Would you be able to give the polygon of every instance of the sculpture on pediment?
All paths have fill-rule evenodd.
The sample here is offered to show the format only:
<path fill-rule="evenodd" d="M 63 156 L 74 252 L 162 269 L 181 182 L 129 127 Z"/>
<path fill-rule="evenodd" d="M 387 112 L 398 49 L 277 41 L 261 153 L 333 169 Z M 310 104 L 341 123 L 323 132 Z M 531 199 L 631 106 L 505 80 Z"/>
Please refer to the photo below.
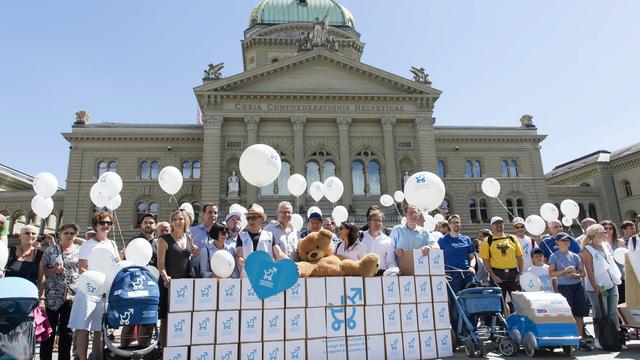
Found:
<path fill-rule="evenodd" d="M 237 197 L 239 194 L 239 179 L 236 175 L 236 171 L 232 171 L 232 175 L 228 178 L 228 195 L 232 197 Z"/>
<path fill-rule="evenodd" d="M 76 118 L 75 119 L 74 125 L 85 125 L 89 123 L 90 118 L 89 114 L 85 111 L 79 111 L 75 113 Z"/>
<path fill-rule="evenodd" d="M 311 50 L 317 47 L 322 47 L 334 51 L 338 51 L 338 41 L 332 36 L 328 34 L 329 25 L 328 18 L 329 13 L 328 10 L 323 19 L 321 20 L 317 17 L 315 18 L 315 22 L 310 32 L 301 32 L 299 39 L 297 40 L 298 50 Z"/>
<path fill-rule="evenodd" d="M 533 116 L 526 114 L 522 116 L 520 120 L 521 124 L 521 126 L 526 127 L 535 127 L 534 123 L 533 122 Z"/>
<path fill-rule="evenodd" d="M 412 65 L 410 70 L 411 72 L 414 76 L 414 81 L 425 84 L 431 84 L 431 83 L 428 78 L 429 75 L 426 72 L 425 68 L 422 67 L 418 68 L 413 66 Z"/>
<path fill-rule="evenodd" d="M 204 75 L 203 80 L 217 80 L 222 78 L 221 70 L 224 68 L 224 63 L 219 63 L 215 65 L 213 64 L 209 64 L 207 69 L 204 70 Z"/>

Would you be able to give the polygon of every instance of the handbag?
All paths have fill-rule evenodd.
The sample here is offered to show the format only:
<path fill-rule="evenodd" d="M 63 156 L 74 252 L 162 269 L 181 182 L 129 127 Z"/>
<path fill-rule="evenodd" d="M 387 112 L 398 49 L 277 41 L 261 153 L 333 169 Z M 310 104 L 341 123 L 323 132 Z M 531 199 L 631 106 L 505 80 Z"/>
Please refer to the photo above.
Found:
<path fill-rule="evenodd" d="M 594 326 L 597 331 L 597 340 L 604 350 L 613 351 L 620 351 L 623 344 L 624 338 L 620 336 L 620 332 L 616 325 L 606 314 L 602 298 L 600 295 L 598 299 L 601 317 L 594 320 Z"/>
<path fill-rule="evenodd" d="M 53 332 L 52 328 L 49 322 L 46 311 L 45 311 L 40 307 L 36 307 L 34 311 L 34 322 L 35 330 L 36 342 L 40 343 L 45 341 L 49 339 Z"/>
<path fill-rule="evenodd" d="M 64 294 L 63 298 L 65 302 L 68 301 L 72 302 L 75 298 L 76 290 L 77 290 L 75 285 L 72 287 L 71 285 L 72 279 L 68 277 L 64 260 L 64 255 L 60 245 L 57 245 L 57 250 L 59 255 L 61 259 L 62 265 L 65 269 L 64 275 L 65 279 L 65 287 Z"/>

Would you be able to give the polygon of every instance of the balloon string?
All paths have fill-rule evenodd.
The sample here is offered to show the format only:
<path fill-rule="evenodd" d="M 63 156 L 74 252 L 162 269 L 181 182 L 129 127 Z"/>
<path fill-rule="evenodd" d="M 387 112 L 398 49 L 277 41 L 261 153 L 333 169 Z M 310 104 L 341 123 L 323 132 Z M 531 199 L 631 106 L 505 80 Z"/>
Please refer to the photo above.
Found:
<path fill-rule="evenodd" d="M 511 217 L 511 218 L 515 218 L 514 214 L 510 212 L 508 208 L 504 205 L 498 197 L 493 198 L 498 201 L 501 206 L 506 210 Z"/>
<path fill-rule="evenodd" d="M 402 215 L 400 213 L 397 203 L 394 202 L 394 205 L 397 212 L 400 217 L 402 217 Z"/>
<path fill-rule="evenodd" d="M 170 203 L 172 199 L 175 203 L 176 203 L 177 207 L 178 210 L 180 206 L 181 205 L 179 205 L 177 200 L 175 196 L 176 195 L 171 195 L 169 199 L 169 201 Z"/>
<path fill-rule="evenodd" d="M 112 212 L 116 221 L 116 226 L 117 224 L 118 231 L 120 235 L 122 244 L 123 245 L 123 249 L 127 247 L 126 246 L 122 233 L 119 221 L 115 210 L 112 211 Z"/>

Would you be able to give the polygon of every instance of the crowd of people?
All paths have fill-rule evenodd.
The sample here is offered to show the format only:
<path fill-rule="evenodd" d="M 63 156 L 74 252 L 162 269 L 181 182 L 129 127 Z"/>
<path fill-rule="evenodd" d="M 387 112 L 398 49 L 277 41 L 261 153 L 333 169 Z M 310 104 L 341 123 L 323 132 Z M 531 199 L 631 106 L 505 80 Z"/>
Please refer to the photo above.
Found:
<path fill-rule="evenodd" d="M 192 227 L 194 215 L 184 210 L 173 211 L 167 222 L 160 222 L 151 214 L 142 216 L 139 225 L 140 233 L 134 237 L 148 240 L 153 250 L 151 262 L 159 271 L 160 298 L 159 319 L 166 319 L 168 306 L 168 289 L 173 278 L 216 278 L 211 266 L 211 257 L 218 251 L 228 251 L 237 261 L 232 277 L 246 276 L 244 269 L 247 257 L 254 251 L 265 251 L 275 260 L 287 258 L 296 261 L 298 240 L 323 228 L 333 232 L 334 254 L 357 261 L 369 253 L 376 253 L 380 259 L 378 276 L 399 274 L 398 261 L 413 249 L 420 249 L 425 256 L 433 249 L 443 249 L 448 277 L 455 293 L 473 282 L 484 281 L 500 287 L 507 302 L 511 292 L 519 290 L 519 277 L 526 272 L 533 272 L 541 281 L 543 291 L 558 292 L 567 298 L 577 322 L 580 335 L 584 337 L 582 318 L 589 315 L 589 302 L 592 306 L 594 319 L 609 315 L 617 324 L 616 305 L 624 299 L 624 282 L 616 281 L 623 269 L 613 266 L 613 249 L 623 246 L 638 252 L 638 221 L 621 223 L 623 236 L 619 239 L 616 225 L 607 220 L 599 224 L 589 217 L 580 223 L 585 233 L 576 239 L 564 232 L 560 222 L 549 222 L 549 235 L 541 239 L 527 236 L 524 219 L 516 218 L 512 221 L 513 234 L 508 234 L 504 220 L 498 216 L 491 219 L 491 230 L 483 229 L 473 238 L 462 233 L 463 218 L 455 214 L 436 224 L 435 233 L 425 229 L 423 213 L 411 204 L 405 210 L 406 222 L 385 228 L 385 214 L 376 206 L 370 207 L 366 215 L 367 223 L 361 228 L 348 221 L 337 224 L 333 219 L 314 212 L 308 215 L 307 229 L 300 234 L 292 223 L 293 206 L 285 201 L 278 204 L 276 216 L 270 219 L 260 204 L 252 204 L 246 213 L 230 212 L 223 221 L 218 219 L 219 207 L 210 202 L 203 206 L 200 223 Z M 38 228 L 28 225 L 20 230 L 20 245 L 10 247 L 9 261 L 0 276 L 16 276 L 25 278 L 37 285 L 40 292 L 40 308 L 46 311 L 54 336 L 41 343 L 40 359 L 50 359 L 56 346 L 59 359 L 88 359 L 89 337 L 93 332 L 92 352 L 95 359 L 102 358 L 101 323 L 106 306 L 104 296 L 90 296 L 76 290 L 77 278 L 89 268 L 88 259 L 95 248 L 108 249 L 115 261 L 124 260 L 125 252 L 119 249 L 112 239 L 116 219 L 108 212 L 100 211 L 93 216 L 90 227 L 80 234 L 78 226 L 72 223 L 60 226 L 56 235 L 38 235 Z M 152 326 L 125 326 L 122 330 L 123 345 L 128 346 L 136 342 L 142 346 L 149 344 Z M 599 296 L 607 293 L 604 315 L 596 305 Z M 247 227 L 240 228 L 242 217 L 246 217 Z M 587 343 L 583 342 L 580 349 L 589 350 Z M 161 331 L 161 344 L 167 334 Z"/>

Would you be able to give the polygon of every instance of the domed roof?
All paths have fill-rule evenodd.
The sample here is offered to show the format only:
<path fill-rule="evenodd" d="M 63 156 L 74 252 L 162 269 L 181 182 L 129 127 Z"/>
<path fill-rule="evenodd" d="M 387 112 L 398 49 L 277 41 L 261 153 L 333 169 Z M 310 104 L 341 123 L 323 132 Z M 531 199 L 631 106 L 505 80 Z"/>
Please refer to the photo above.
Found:
<path fill-rule="evenodd" d="M 249 26 L 260 24 L 312 23 L 315 22 L 315 18 L 322 19 L 328 13 L 328 19 L 329 25 L 334 26 L 355 28 L 355 22 L 353 17 L 347 9 L 334 0 L 262 0 L 254 9 L 250 16 Z"/>

